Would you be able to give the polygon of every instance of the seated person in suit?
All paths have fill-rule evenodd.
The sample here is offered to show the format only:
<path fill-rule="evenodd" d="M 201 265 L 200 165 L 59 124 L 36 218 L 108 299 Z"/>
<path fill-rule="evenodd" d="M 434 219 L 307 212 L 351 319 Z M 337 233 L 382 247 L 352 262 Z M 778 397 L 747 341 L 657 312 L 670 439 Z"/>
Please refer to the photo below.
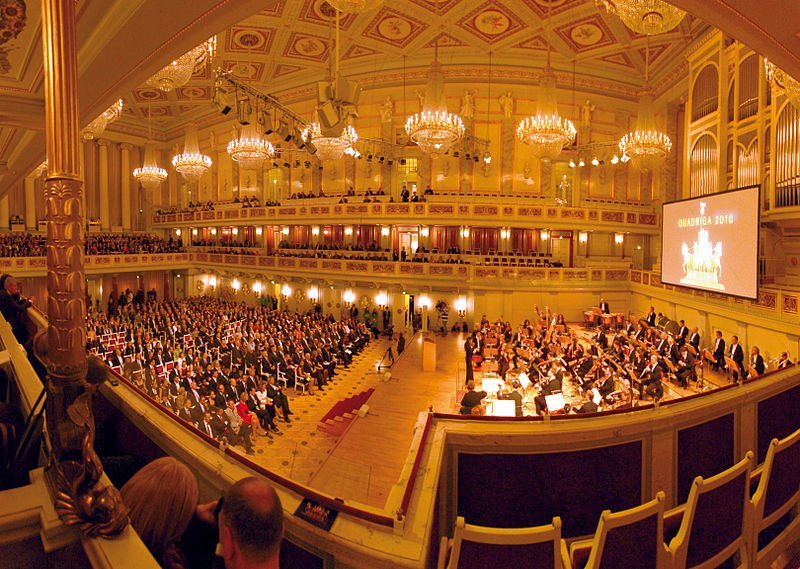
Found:
<path fill-rule="evenodd" d="M 792 363 L 788 356 L 788 352 L 783 352 L 780 357 L 777 365 L 777 369 L 782 369 L 792 365 Z"/>
<path fill-rule="evenodd" d="M 498 399 L 509 400 L 513 400 L 515 403 L 515 412 L 516 416 L 522 416 L 522 402 L 523 398 L 520 392 L 521 387 L 519 382 L 515 379 L 512 383 L 512 390 L 507 393 L 502 393 L 498 394 Z"/>
<path fill-rule="evenodd" d="M 743 360 L 744 362 L 744 354 L 743 349 L 738 342 L 738 337 L 734 334 L 731 339 L 730 354 L 730 358 L 736 363 L 736 367 L 733 371 L 733 378 L 738 380 L 744 369 Z"/>
<path fill-rule="evenodd" d="M 580 414 L 587 413 L 596 413 L 598 410 L 598 405 L 595 401 L 596 395 L 596 390 L 592 390 L 587 393 L 588 399 L 583 405 L 575 410 L 575 412 Z"/>
<path fill-rule="evenodd" d="M 597 383 L 597 389 L 601 397 L 605 398 L 615 391 L 615 383 L 614 376 L 610 368 L 606 368 L 604 377 Z"/>
<path fill-rule="evenodd" d="M 763 358 L 760 354 L 759 348 L 756 346 L 752 346 L 751 351 L 750 366 L 754 369 L 757 375 L 762 375 L 765 371 L 765 364 Z"/>
<path fill-rule="evenodd" d="M 695 359 L 689 350 L 687 345 L 685 343 L 681 348 L 680 352 L 681 356 L 676 365 L 676 374 L 680 385 L 685 388 L 688 387 L 688 382 L 695 377 Z"/>
<path fill-rule="evenodd" d="M 467 386 L 468 390 L 461 399 L 461 407 L 459 411 L 460 414 L 470 414 L 473 407 L 480 405 L 482 401 L 487 395 L 487 391 L 475 391 L 475 386 L 474 381 L 470 381 Z"/>
<path fill-rule="evenodd" d="M 645 394 L 651 396 L 654 400 L 660 398 L 663 394 L 663 389 L 661 384 L 662 374 L 662 369 L 659 363 L 659 359 L 657 355 L 653 354 L 650 359 L 650 363 L 645 369 L 641 378 L 641 382 L 639 388 L 639 398 L 643 399 Z"/>
<path fill-rule="evenodd" d="M 696 351 L 699 352 L 700 337 L 697 325 L 692 330 L 692 331 L 689 337 L 688 342 L 691 346 L 693 346 Z"/>
<path fill-rule="evenodd" d="M 722 332 L 718 330 L 715 333 L 715 341 L 713 354 L 714 362 L 712 365 L 712 369 L 717 372 L 722 366 L 724 369 L 725 342 L 722 336 Z"/>

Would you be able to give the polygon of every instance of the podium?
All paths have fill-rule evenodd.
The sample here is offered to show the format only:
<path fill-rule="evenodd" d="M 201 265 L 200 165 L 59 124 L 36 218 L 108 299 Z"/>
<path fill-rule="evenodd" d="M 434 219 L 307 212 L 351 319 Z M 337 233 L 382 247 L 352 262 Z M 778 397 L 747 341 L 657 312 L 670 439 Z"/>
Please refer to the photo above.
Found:
<path fill-rule="evenodd" d="M 435 371 L 436 367 L 436 344 L 434 340 L 425 338 L 423 341 L 423 350 L 422 367 L 423 371 Z"/>

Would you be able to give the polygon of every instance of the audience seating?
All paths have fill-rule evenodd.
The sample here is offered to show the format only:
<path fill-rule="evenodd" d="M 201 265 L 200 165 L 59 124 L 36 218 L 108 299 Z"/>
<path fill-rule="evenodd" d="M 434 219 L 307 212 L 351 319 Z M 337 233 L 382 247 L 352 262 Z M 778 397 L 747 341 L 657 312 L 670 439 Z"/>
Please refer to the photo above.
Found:
<path fill-rule="evenodd" d="M 573 542 L 570 547 L 570 558 L 573 569 L 664 569 L 668 568 L 669 556 L 663 538 L 664 493 L 659 491 L 654 499 L 642 505 L 623 511 L 612 513 L 608 510 L 602 511 L 594 539 Z"/>
<path fill-rule="evenodd" d="M 742 460 L 730 468 L 706 480 L 699 476 L 694 480 L 686 503 L 665 514 L 665 528 L 673 528 L 680 522 L 675 536 L 669 543 L 672 569 L 711 569 L 717 567 L 732 556 L 738 554 L 737 567 L 749 567 L 748 547 L 752 538 L 751 534 L 752 506 L 749 492 L 750 474 L 753 462 L 753 453 L 749 451 Z M 670 529 L 665 529 L 665 533 L 671 533 Z"/>
<path fill-rule="evenodd" d="M 755 569 L 766 569 L 791 544 L 800 539 L 800 518 L 797 514 L 797 507 L 800 497 L 800 429 L 782 440 L 772 439 L 763 465 L 754 471 L 751 477 L 751 490 L 757 484 L 752 497 L 754 509 L 751 555 L 751 566 Z M 759 542 L 759 536 L 775 526 L 779 526 L 779 521 L 788 514 L 789 518 L 787 527 L 778 527 L 778 532 L 762 546 Z"/>
<path fill-rule="evenodd" d="M 567 569 L 571 567 L 565 542 L 561 537 L 561 520 L 556 516 L 551 524 L 537 527 L 506 529 L 484 527 L 466 524 L 463 517 L 457 517 L 453 540 L 443 537 L 440 546 L 438 562 L 438 569 L 483 569 L 488 568 Z"/>

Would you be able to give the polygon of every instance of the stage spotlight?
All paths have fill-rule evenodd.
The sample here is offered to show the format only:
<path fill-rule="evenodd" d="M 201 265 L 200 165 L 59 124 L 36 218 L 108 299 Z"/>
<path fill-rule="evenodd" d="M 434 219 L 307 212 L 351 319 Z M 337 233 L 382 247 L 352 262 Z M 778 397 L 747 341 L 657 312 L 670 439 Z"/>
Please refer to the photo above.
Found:
<path fill-rule="evenodd" d="M 599 166 L 600 163 L 597 157 L 594 157 L 591 162 L 592 165 L 595 166 Z"/>
<path fill-rule="evenodd" d="M 265 110 L 259 114 L 258 122 L 263 134 L 268 135 L 274 131 L 273 126 L 272 116 L 269 111 Z"/>
<path fill-rule="evenodd" d="M 460 156 L 460 152 L 457 150 L 453 152 L 453 156 L 456 158 L 458 158 Z"/>
<path fill-rule="evenodd" d="M 244 90 L 237 92 L 237 99 L 236 103 L 237 111 L 237 121 L 243 126 L 250 124 L 250 116 L 252 112 L 252 108 L 249 97 Z"/>
<path fill-rule="evenodd" d="M 232 109 L 233 104 L 232 97 L 232 93 L 228 93 L 223 89 L 215 86 L 213 98 L 214 102 L 218 109 L 223 115 L 227 115 Z"/>
<path fill-rule="evenodd" d="M 387 163 L 389 166 L 393 165 L 393 160 L 391 159 L 390 158 L 387 162 Z"/>
<path fill-rule="evenodd" d="M 272 165 L 273 168 L 278 168 L 278 166 L 277 162 L 273 162 Z"/>
<path fill-rule="evenodd" d="M 305 167 L 308 168 L 310 167 L 310 163 L 309 161 L 305 161 L 304 164 Z"/>
<path fill-rule="evenodd" d="M 300 162 L 299 160 L 295 160 L 294 165 L 295 168 L 299 168 L 300 166 Z"/>
<path fill-rule="evenodd" d="M 295 142 L 296 140 L 296 145 L 298 149 L 302 149 L 306 146 L 306 141 L 302 135 L 302 131 L 296 126 L 293 131 L 293 135 Z"/>
<path fill-rule="evenodd" d="M 373 156 L 372 154 L 368 154 L 367 159 L 367 161 L 372 161 Z"/>
<path fill-rule="evenodd" d="M 473 161 L 477 163 L 479 161 L 479 157 L 477 155 L 473 157 Z"/>
<path fill-rule="evenodd" d="M 615 154 L 612 158 L 610 163 L 616 165 L 619 161 L 619 157 Z"/>
<path fill-rule="evenodd" d="M 406 164 L 406 159 L 404 158 L 403 157 L 400 161 L 400 165 L 401 165 L 405 166 Z"/>
<path fill-rule="evenodd" d="M 470 153 L 466 153 L 465 158 L 466 160 L 470 160 L 471 159 L 471 155 Z"/>
<path fill-rule="evenodd" d="M 287 162 L 284 162 L 283 165 L 284 168 L 289 168 L 290 166 L 291 165 Z"/>
<path fill-rule="evenodd" d="M 384 161 L 384 156 L 381 156 L 379 160 L 382 164 Z"/>

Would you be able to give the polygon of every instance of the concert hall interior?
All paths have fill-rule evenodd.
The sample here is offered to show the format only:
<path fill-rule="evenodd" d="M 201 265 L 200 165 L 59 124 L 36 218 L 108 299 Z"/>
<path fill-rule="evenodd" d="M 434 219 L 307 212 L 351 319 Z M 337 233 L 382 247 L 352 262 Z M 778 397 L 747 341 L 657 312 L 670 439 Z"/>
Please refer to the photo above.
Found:
<path fill-rule="evenodd" d="M 0 567 L 128 568 L 239 566 L 236 504 L 262 521 L 246 526 L 280 541 L 258 567 L 366 568 L 487 567 L 800 567 L 800 317 L 800 12 L 789 1 L 705 0 L 183 0 L 0 0 L 0 441 Z M 247 477 L 267 482 L 272 500 L 247 502 Z M 257 508 L 267 503 L 282 513 L 283 535 Z"/>

